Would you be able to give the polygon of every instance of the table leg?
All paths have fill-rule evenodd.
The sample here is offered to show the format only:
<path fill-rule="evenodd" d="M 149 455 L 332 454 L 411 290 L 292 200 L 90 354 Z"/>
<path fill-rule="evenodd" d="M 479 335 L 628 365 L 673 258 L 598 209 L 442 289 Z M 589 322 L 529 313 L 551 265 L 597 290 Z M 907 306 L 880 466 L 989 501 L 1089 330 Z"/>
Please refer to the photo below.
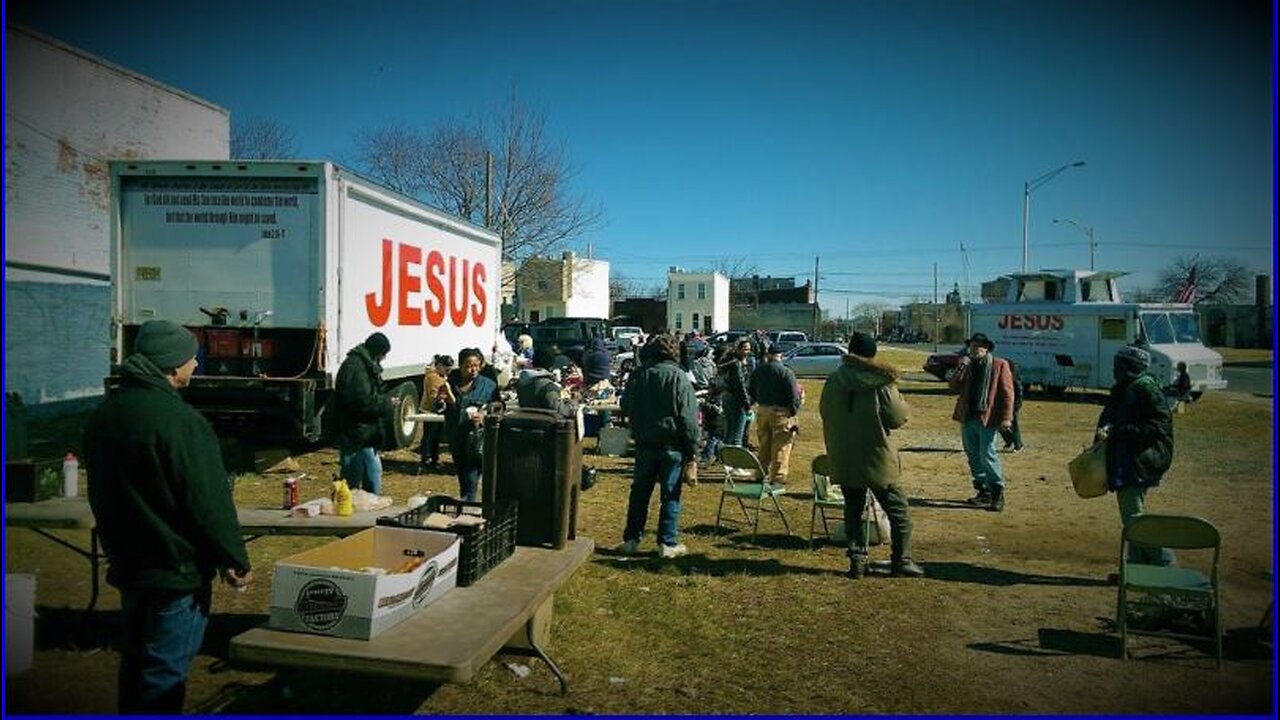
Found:
<path fill-rule="evenodd" d="M 554 597 L 550 595 L 537 610 L 527 620 L 524 628 L 509 640 L 501 652 L 524 657 L 535 657 L 541 659 L 556 677 L 560 684 L 562 696 L 568 694 L 568 682 L 566 677 L 541 646 L 549 636 Z"/>
<path fill-rule="evenodd" d="M 96 528 L 90 529 L 90 549 L 87 551 L 40 528 L 27 528 L 87 559 L 90 563 L 91 575 L 91 597 L 86 611 L 91 612 L 95 609 L 99 591 L 99 560 L 103 557 L 99 551 L 98 535 Z"/>
<path fill-rule="evenodd" d="M 86 612 L 91 613 L 94 611 L 99 594 L 99 558 L 100 560 L 98 535 L 96 528 L 90 529 L 90 549 L 89 560 L 91 567 L 91 597 Z"/>

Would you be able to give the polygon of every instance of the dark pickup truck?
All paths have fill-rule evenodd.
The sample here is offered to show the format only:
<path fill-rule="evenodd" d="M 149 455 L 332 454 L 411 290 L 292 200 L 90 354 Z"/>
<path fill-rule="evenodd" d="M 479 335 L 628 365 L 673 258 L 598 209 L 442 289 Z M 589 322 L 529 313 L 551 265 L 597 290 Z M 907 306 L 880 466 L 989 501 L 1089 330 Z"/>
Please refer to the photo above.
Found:
<path fill-rule="evenodd" d="M 529 332 L 534 342 L 535 349 L 554 345 L 577 365 L 581 366 L 583 352 L 589 339 L 594 338 L 607 339 L 606 322 L 601 318 L 559 317 L 544 320 L 529 327 Z"/>

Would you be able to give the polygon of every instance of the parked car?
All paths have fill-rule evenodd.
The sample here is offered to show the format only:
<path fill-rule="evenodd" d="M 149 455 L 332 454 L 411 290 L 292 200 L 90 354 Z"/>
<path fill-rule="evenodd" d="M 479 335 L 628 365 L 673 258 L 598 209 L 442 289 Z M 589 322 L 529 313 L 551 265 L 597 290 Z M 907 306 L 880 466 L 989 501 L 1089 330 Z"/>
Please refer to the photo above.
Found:
<path fill-rule="evenodd" d="M 770 344 L 777 347 L 784 353 L 800 345 L 808 342 L 808 338 L 805 333 L 798 331 L 772 331 L 768 333 L 768 337 Z"/>
<path fill-rule="evenodd" d="M 641 327 L 635 326 L 614 326 L 609 329 L 609 345 L 611 350 L 615 352 L 624 352 L 629 351 L 643 344 L 646 338 Z"/>
<path fill-rule="evenodd" d="M 732 344 L 749 335 L 749 331 L 739 330 L 730 330 L 714 334 L 707 338 L 707 340 L 713 348 L 723 344 Z"/>
<path fill-rule="evenodd" d="M 783 355 L 783 364 L 790 368 L 798 376 L 816 376 L 825 377 L 836 370 L 841 364 L 846 350 L 844 346 L 834 343 L 806 343 L 797 346 Z"/>
<path fill-rule="evenodd" d="M 967 352 L 963 346 L 955 351 L 931 354 L 927 357 L 923 368 L 926 372 L 945 382 Z"/>

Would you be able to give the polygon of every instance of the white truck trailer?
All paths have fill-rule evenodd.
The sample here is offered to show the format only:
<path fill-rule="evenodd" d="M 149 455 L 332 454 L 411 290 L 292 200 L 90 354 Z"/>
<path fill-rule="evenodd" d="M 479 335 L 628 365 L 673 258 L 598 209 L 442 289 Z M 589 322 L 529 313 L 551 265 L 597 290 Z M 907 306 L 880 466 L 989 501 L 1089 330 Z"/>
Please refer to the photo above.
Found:
<path fill-rule="evenodd" d="M 1195 395 L 1209 389 L 1226 389 L 1221 356 L 1201 343 L 1195 312 L 1190 304 L 1152 304 L 1123 302 L 1115 280 L 1127 273 L 1109 271 L 1049 270 L 1011 274 L 1005 276 L 1007 294 L 1003 301 L 971 305 L 969 316 L 970 332 L 984 332 L 996 345 L 996 354 L 1018 363 L 1022 382 L 1058 393 L 1068 388 L 1107 389 L 1114 384 L 1112 360 L 1118 348 L 1128 344 L 1140 345 L 1152 355 L 1149 372 L 1166 384 L 1174 382 L 1177 362 L 1186 362 Z M 942 378 L 954 364 L 949 356 L 931 355 L 924 369 Z"/>
<path fill-rule="evenodd" d="M 403 416 L 418 409 L 424 370 L 435 354 L 455 354 L 465 346 L 491 352 L 499 328 L 500 237 L 369 181 L 326 161 L 123 161 L 111 163 L 111 374 L 106 381 L 108 394 L 118 385 L 117 364 L 128 355 L 139 325 L 150 319 L 168 319 L 190 328 L 200 341 L 199 368 L 184 396 L 213 422 L 220 433 L 314 441 L 321 437 L 323 415 L 339 366 L 349 351 L 377 330 L 392 343 L 382 371 L 387 390 L 401 398 L 394 432 L 401 447 L 412 442 L 418 427 Z"/>

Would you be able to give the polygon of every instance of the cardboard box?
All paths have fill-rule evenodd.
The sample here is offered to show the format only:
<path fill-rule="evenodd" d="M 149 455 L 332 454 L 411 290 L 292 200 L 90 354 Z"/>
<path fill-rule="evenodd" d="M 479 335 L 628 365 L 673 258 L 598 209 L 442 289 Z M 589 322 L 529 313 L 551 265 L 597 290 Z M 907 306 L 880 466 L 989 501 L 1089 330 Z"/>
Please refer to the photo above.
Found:
<path fill-rule="evenodd" d="M 282 559 L 275 564 L 269 625 L 276 629 L 369 640 L 456 587 L 461 538 L 456 534 L 380 526 Z M 393 572 L 412 559 L 416 552 L 424 553 L 423 562 L 410 572 Z M 361 571 L 367 567 L 386 568 L 386 574 Z"/>

